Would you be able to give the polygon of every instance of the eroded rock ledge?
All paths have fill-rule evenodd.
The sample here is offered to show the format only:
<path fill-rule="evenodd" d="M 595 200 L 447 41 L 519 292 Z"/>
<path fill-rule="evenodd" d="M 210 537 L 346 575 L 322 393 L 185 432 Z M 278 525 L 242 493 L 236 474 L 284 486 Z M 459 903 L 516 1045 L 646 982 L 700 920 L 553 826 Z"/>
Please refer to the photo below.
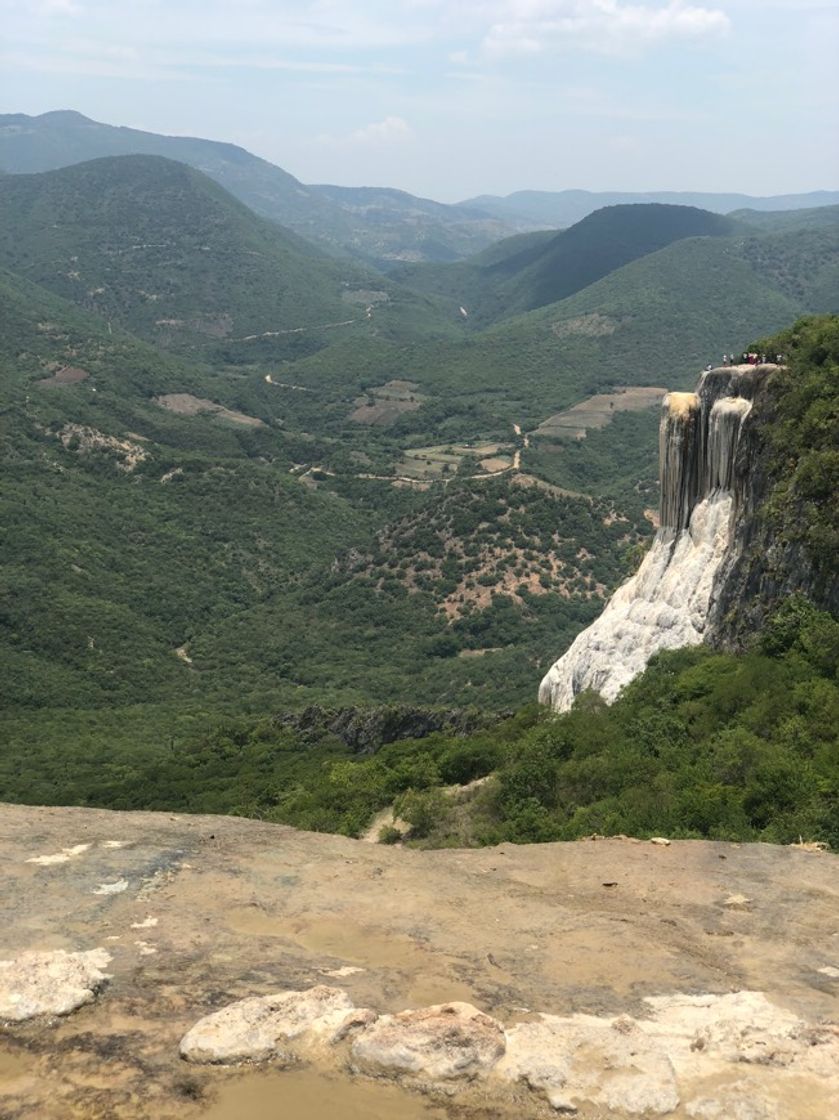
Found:
<path fill-rule="evenodd" d="M 345 991 L 320 985 L 308 990 L 244 999 L 200 1020 L 181 1040 L 180 1055 L 192 1062 L 278 1061 L 285 1065 L 306 1058 L 375 1076 L 396 1078 L 427 1090 L 437 1084 L 480 1079 L 496 1082 L 496 1094 L 508 1083 L 523 1083 L 562 1113 L 573 1114 L 590 1104 L 610 1109 L 610 1115 L 670 1116 L 682 1107 L 687 1116 L 722 1118 L 793 1115 L 787 1111 L 801 1084 L 810 1084 L 808 1108 L 839 1101 L 839 1024 L 813 1024 L 774 1004 L 759 992 L 648 997 L 646 1018 L 538 1015 L 505 1031 L 499 1020 L 462 1001 L 380 1016 L 369 1008 L 354 1008 Z M 348 1054 L 335 1051 L 350 1035 L 354 1036 Z"/>
<path fill-rule="evenodd" d="M 837 1114 L 839 947 L 836 922 L 837 858 L 827 852 L 708 842 L 636 843 L 621 839 L 463 851 L 401 851 L 239 819 L 1 806 L 0 960 L 18 962 L 1 970 L 6 1024 L 0 1028 L 0 1117 L 63 1120 L 70 1116 L 202 1120 L 219 1094 L 228 1102 L 254 1078 L 271 1078 L 272 1094 L 308 1070 L 335 1087 L 389 1082 L 431 1095 L 403 1097 L 418 1116 L 428 1100 L 463 1120 L 549 1118 L 575 1107 L 579 1118 L 666 1115 L 681 1120 L 817 1120 Z M 81 970 L 71 1001 L 25 1003 L 18 983 L 14 1014 L 9 1014 L 10 977 L 27 977 L 29 997 L 58 961 Z"/>

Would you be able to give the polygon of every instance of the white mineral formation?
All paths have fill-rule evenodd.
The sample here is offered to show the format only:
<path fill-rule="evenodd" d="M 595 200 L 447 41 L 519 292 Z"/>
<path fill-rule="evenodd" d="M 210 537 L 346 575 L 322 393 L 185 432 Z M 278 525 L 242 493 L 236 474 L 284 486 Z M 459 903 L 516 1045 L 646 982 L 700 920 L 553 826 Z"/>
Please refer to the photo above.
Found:
<path fill-rule="evenodd" d="M 553 1108 L 574 1113 L 583 1101 L 626 1113 L 662 1115 L 673 1111 L 679 1105 L 679 1094 L 674 1070 L 665 1050 L 646 1037 L 636 1020 L 625 1018 L 607 1020 L 584 1014 L 565 1018 L 543 1014 L 538 1021 L 519 1024 L 507 1032 L 507 1052 L 498 1067 L 499 1075 L 513 1081 L 522 1080 L 532 1089 L 543 1093 Z"/>
<path fill-rule="evenodd" d="M 338 1042 L 357 1026 L 365 1025 L 376 1017 L 373 1012 L 355 1007 L 346 993 L 340 989 L 321 985 L 302 991 L 286 991 L 266 996 L 243 999 L 199 1020 L 180 1041 L 181 1057 L 196 1063 L 232 1063 L 243 1061 L 288 1060 L 292 1055 L 284 1044 L 306 1037 L 308 1041 Z"/>
<path fill-rule="evenodd" d="M 91 1001 L 108 978 L 102 970 L 111 962 L 111 956 L 103 947 L 84 952 L 68 952 L 61 950 L 39 952 L 29 951 L 14 959 L 0 961 L 0 1020 L 17 1022 L 43 1015 L 64 1015 Z"/>
<path fill-rule="evenodd" d="M 796 1110 L 801 1084 L 808 1084 L 808 1116 L 839 1115 L 839 1033 L 835 1024 L 813 1025 L 771 1002 L 760 992 L 742 991 L 730 994 L 676 995 L 647 998 L 652 1016 L 639 1019 L 541 1015 L 538 1021 L 519 1024 L 507 1031 L 507 1052 L 494 1071 L 506 1080 L 521 1081 L 545 1095 L 554 1108 L 572 1113 L 586 1103 L 623 1115 L 667 1116 L 681 1105 L 685 1115 L 706 1120 L 777 1120 L 805 1114 Z"/>
<path fill-rule="evenodd" d="M 499 1022 L 467 1003 L 454 1002 L 383 1016 L 356 1038 L 352 1047 L 352 1059 L 364 1072 L 389 1076 L 406 1076 L 437 1081 L 473 1078 L 487 1073 L 504 1053 L 505 1043 L 503 1028 Z"/>
<path fill-rule="evenodd" d="M 715 578 L 730 545 L 733 516 L 734 463 L 741 430 L 751 407 L 752 373 L 733 366 L 704 373 L 696 393 L 669 393 L 664 398 L 660 433 L 661 527 L 638 572 L 615 593 L 598 619 L 580 635 L 543 678 L 538 699 L 559 711 L 569 709 L 580 692 L 592 689 L 611 702 L 624 686 L 642 671 L 656 651 L 701 643 L 715 588 Z"/>

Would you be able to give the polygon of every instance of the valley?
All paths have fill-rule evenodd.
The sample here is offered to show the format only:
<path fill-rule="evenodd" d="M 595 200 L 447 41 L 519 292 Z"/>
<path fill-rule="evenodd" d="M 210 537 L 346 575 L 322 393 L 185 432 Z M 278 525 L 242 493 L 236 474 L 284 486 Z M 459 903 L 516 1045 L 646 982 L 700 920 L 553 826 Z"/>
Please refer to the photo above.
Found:
<path fill-rule="evenodd" d="M 679 1120 L 823 1120 L 837 1110 L 835 850 L 839 849 L 839 195 L 813 194 L 518 192 L 445 204 L 386 187 L 311 185 L 235 144 L 110 126 L 64 111 L 0 116 L 0 549 L 0 847 L 5 865 L 0 971 L 0 1116 L 52 1120 L 333 1116 L 336 1120 L 674 1116 Z M 338 143 L 340 151 L 381 142 L 377 126 Z"/>
<path fill-rule="evenodd" d="M 316 703 L 475 705 L 501 713 L 529 701 L 550 659 L 593 619 L 648 546 L 658 499 L 655 438 L 663 386 L 685 388 L 706 359 L 833 302 L 839 281 L 839 211 L 830 207 L 747 220 L 679 206 L 613 205 L 561 233 L 516 235 L 462 263 L 410 264 L 381 273 L 368 262 L 337 257 L 251 211 L 202 174 L 161 155 L 126 154 L 0 177 L 3 411 L 8 609 L 2 620 L 6 732 L 14 743 L 60 754 L 69 720 L 92 746 L 109 739 L 140 756 L 229 720 Z"/>

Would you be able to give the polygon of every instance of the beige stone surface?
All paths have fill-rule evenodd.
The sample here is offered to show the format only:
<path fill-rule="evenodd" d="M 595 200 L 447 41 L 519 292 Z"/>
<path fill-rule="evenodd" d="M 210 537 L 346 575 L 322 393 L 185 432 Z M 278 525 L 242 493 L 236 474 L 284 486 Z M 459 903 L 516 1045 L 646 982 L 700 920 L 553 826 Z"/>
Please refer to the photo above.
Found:
<path fill-rule="evenodd" d="M 824 1065 L 835 1039 L 839 985 L 839 859 L 826 851 L 676 840 L 666 847 L 622 839 L 430 852 L 397 849 L 234 818 L 1 806 L 0 961 L 31 952 L 108 950 L 110 980 L 94 1001 L 65 1016 L 9 1024 L 0 1031 L 0 1117 L 46 1120 L 201 1120 L 223 1098 L 236 1118 L 236 1084 L 249 1094 L 260 1071 L 184 1062 L 178 1044 L 197 1022 L 237 1001 L 311 989 L 341 970 L 339 985 L 353 1005 L 387 1015 L 453 1002 L 467 1003 L 504 1025 L 509 1056 L 517 1025 L 588 1015 L 608 1031 L 615 1020 L 632 1020 L 650 1046 L 666 1049 L 678 1086 L 677 1120 L 825 1120 L 833 1089 Z M 535 1076 L 502 1078 L 502 1060 L 484 1077 L 448 1080 L 436 1106 L 466 1120 L 556 1116 Z M 325 1036 L 306 1061 L 329 1062 L 330 1085 L 353 1085 L 352 1050 L 360 1024 L 334 1045 Z M 760 1030 L 731 1046 L 741 1027 L 731 1020 L 721 1036 L 719 1010 L 690 1003 L 740 994 Z M 628 1120 L 632 1112 L 579 1096 L 580 1120 Z M 578 1047 L 572 1057 L 581 1083 L 601 1066 Z M 62 862 L 29 862 L 32 858 L 73 851 Z M 127 883 L 119 893 L 94 894 L 102 884 Z M 750 899 L 748 907 L 725 905 L 734 894 Z M 345 1120 L 335 1093 L 331 1120 Z M 747 1060 L 728 1060 L 739 1045 Z"/>

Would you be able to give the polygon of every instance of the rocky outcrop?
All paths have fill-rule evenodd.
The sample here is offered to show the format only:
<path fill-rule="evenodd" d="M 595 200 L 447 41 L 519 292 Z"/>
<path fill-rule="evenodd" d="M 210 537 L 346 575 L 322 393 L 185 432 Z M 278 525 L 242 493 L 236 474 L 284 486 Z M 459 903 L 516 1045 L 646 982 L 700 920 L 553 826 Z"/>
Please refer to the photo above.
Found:
<path fill-rule="evenodd" d="M 553 1108 L 571 1114 L 584 1102 L 633 1114 L 663 1115 L 674 1111 L 680 1100 L 676 1076 L 665 1047 L 648 1038 L 637 1021 L 629 1018 L 607 1020 L 588 1015 L 565 1017 L 542 1014 L 537 1021 L 519 1024 L 507 1033 L 507 1053 L 498 1071 L 501 1076 L 513 1081 L 521 1081 L 545 1097 Z"/>
<path fill-rule="evenodd" d="M 505 713 L 488 714 L 474 709 L 439 709 L 397 705 L 374 708 L 347 707 L 338 709 L 323 708 L 319 705 L 311 705 L 299 712 L 282 712 L 272 717 L 275 725 L 292 729 L 302 737 L 316 741 L 326 735 L 334 735 L 353 751 L 360 754 L 374 753 L 380 746 L 403 739 L 420 739 L 439 732 L 454 736 L 467 736 L 494 724 L 504 718 Z"/>
<path fill-rule="evenodd" d="M 389 1076 L 402 1075 L 436 1081 L 467 1079 L 486 1074 L 504 1053 L 505 1043 L 503 1028 L 498 1021 L 469 1004 L 454 1002 L 382 1017 L 355 1040 L 352 1049 L 353 1062 L 364 1072 Z"/>
<path fill-rule="evenodd" d="M 567 709 L 581 692 L 592 688 L 611 702 L 624 686 L 642 671 L 650 657 L 660 650 L 698 644 L 709 637 L 709 621 L 718 616 L 722 573 L 731 559 L 736 526 L 743 503 L 744 457 L 740 447 L 747 441 L 753 398 L 775 366 L 722 367 L 704 373 L 695 393 L 670 393 L 664 397 L 660 433 L 661 524 L 651 548 L 636 575 L 618 589 L 598 619 L 580 635 L 543 678 L 538 699 L 560 711 Z"/>
<path fill-rule="evenodd" d="M 102 970 L 111 962 L 111 956 L 106 950 L 99 948 L 90 951 L 70 952 L 60 950 L 39 952 L 33 951 L 25 952 L 13 959 L 0 961 L 0 1021 L 19 1022 L 40 1016 L 65 1015 L 90 1002 L 109 978 Z"/>
<path fill-rule="evenodd" d="M 607 1108 L 609 1116 L 668 1116 L 682 1106 L 682 1115 L 713 1120 L 794 1115 L 795 1086 L 811 1079 L 815 1089 L 807 1102 L 814 1116 L 839 1103 L 839 1031 L 834 1024 L 812 1024 L 768 1000 L 762 992 L 743 991 L 725 994 L 676 994 L 645 999 L 650 1016 L 606 1019 L 588 1015 L 564 1017 L 542 1014 L 536 1022 L 520 1024 L 507 1031 L 507 1053 L 496 1070 L 501 1077 L 522 1081 L 543 1094 L 556 1110 L 573 1113 L 585 1103 Z"/>
<path fill-rule="evenodd" d="M 291 1061 L 295 1055 L 286 1045 L 298 1039 L 340 1041 L 355 1027 L 368 1024 L 376 1016 L 367 1010 L 356 1008 L 345 991 L 322 985 L 303 991 L 290 991 L 240 1000 L 198 1021 L 181 1040 L 179 1049 L 182 1057 L 196 1063 L 234 1063 L 244 1061 Z"/>
<path fill-rule="evenodd" d="M 735 514 L 730 544 L 717 575 L 715 596 L 710 605 L 705 639 L 715 646 L 741 651 L 775 608 L 792 594 L 801 593 L 823 609 L 839 615 L 839 580 L 835 579 L 836 557 L 832 556 L 822 572 L 815 569 L 811 553 L 801 540 L 779 531 L 773 519 L 767 515 L 767 503 L 776 480 L 770 469 L 768 448 L 763 434 L 766 425 L 774 421 L 775 404 L 772 377 L 762 377 L 755 385 L 752 420 L 745 424 L 732 467 Z M 800 524 L 806 524 L 806 515 L 801 511 L 795 515 Z"/>
<path fill-rule="evenodd" d="M 111 959 L 92 962 L 113 977 L 95 1000 L 90 975 L 76 1011 L 52 1023 L 42 1003 L 39 1019 L 7 1021 L 0 1032 L 0 1115 L 48 1120 L 98 1116 L 134 1120 L 216 1114 L 240 1116 L 255 1115 L 253 1092 L 291 1116 L 337 1115 L 355 1087 L 385 1095 L 393 1114 L 420 1117 L 426 1100 L 453 1104 L 452 1113 L 504 1120 L 545 1120 L 553 1102 L 584 1115 L 633 1120 L 642 1104 L 651 1116 L 679 1096 L 672 1120 L 813 1120 L 838 1115 L 836 884 L 837 857 L 812 845 L 791 847 L 686 841 L 636 844 L 629 838 L 453 851 L 400 850 L 238 818 L 0 805 L 0 959 L 17 960 L 30 950 L 64 949 L 54 960 L 103 945 Z M 301 1077 L 335 1106 L 295 1110 L 294 1081 Z M 420 1090 L 424 1097 L 399 1103 L 396 1086 Z M 120 892 L 98 893 L 99 885 L 125 882 Z"/>
<path fill-rule="evenodd" d="M 242 1000 L 200 1021 L 183 1037 L 180 1055 L 197 1063 L 270 1062 L 283 1067 L 301 1055 L 335 1067 L 345 1060 L 335 1049 L 351 1032 L 350 1067 L 353 1072 L 393 1079 L 430 1093 L 440 1086 L 448 1093 L 480 1081 L 500 1106 L 506 1086 L 524 1086 L 566 1115 L 588 1106 L 606 1110 L 613 1117 L 682 1115 L 716 1120 L 795 1115 L 781 1110 L 799 1085 L 808 1084 L 808 1106 L 815 1117 L 839 1102 L 839 1027 L 833 1023 L 812 1023 L 753 990 L 722 994 L 672 994 L 645 999 L 647 1015 L 601 1017 L 589 1014 L 560 1015 L 541 1013 L 508 1028 L 470 1004 L 456 1002 L 383 1015 L 354 1007 L 344 991 L 322 987 Z M 536 1115 L 525 1104 L 518 1115 Z M 299 1045 L 291 1052 L 285 1047 L 296 1039 Z"/>

